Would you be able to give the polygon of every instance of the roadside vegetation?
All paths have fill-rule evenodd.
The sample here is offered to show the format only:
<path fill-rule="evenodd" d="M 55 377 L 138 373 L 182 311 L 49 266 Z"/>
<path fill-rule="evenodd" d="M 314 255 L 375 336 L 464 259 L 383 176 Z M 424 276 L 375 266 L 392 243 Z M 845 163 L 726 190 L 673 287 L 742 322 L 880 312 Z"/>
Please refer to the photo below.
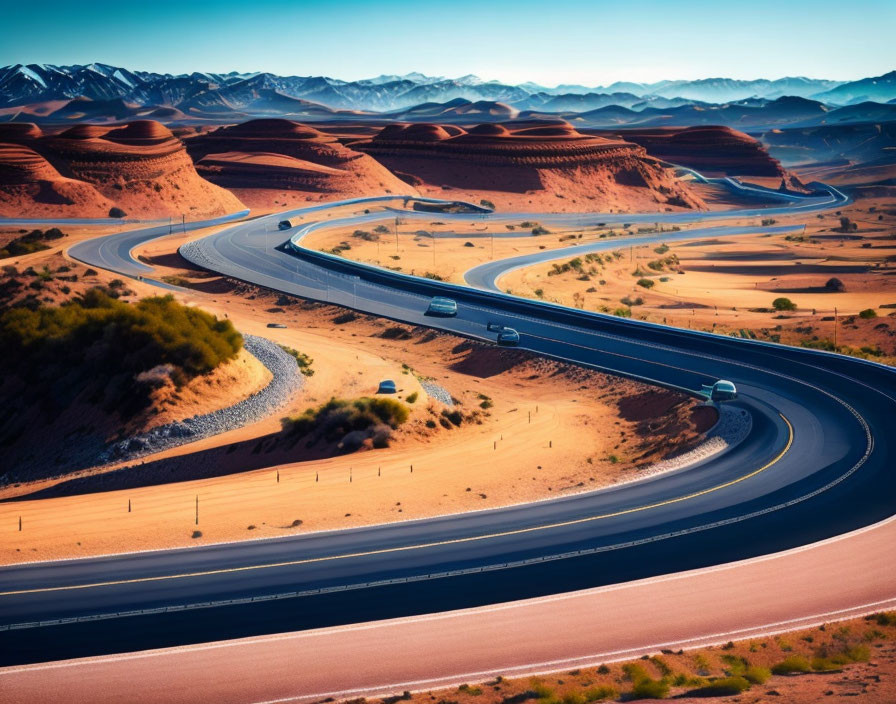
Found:
<path fill-rule="evenodd" d="M 306 447 L 313 447 L 319 443 L 333 444 L 342 452 L 352 452 L 367 447 L 379 448 L 388 447 L 392 432 L 407 421 L 410 413 L 407 406 L 391 398 L 362 397 L 354 400 L 334 399 L 316 408 L 309 408 L 299 415 L 283 418 L 282 423 L 284 434 L 297 440 L 303 440 Z"/>
<path fill-rule="evenodd" d="M 57 240 L 67 236 L 57 228 L 51 228 L 45 231 L 36 229 L 26 233 L 12 240 L 2 248 L 0 248 L 0 259 L 26 255 L 51 248 L 46 242 Z"/>
<path fill-rule="evenodd" d="M 60 409 L 85 391 L 89 401 L 127 417 L 146 405 L 152 388 L 168 379 L 179 386 L 237 356 L 242 346 L 242 338 L 229 320 L 220 320 L 207 312 L 179 304 L 171 296 L 147 298 L 133 304 L 116 299 L 114 290 L 92 288 L 77 298 L 58 306 L 14 307 L 0 313 L 0 344 L 4 351 L 4 392 L 14 393 L 13 385 L 33 401 L 38 399 L 51 409 Z M 11 378 L 21 382 L 12 385 Z"/>
<path fill-rule="evenodd" d="M 309 377 L 314 375 L 314 369 L 312 368 L 313 360 L 311 357 L 291 347 L 283 345 L 279 345 L 284 351 L 295 359 L 302 375 Z"/>
<path fill-rule="evenodd" d="M 412 704 L 436 703 L 443 704 L 589 704 L 596 702 L 699 698 L 734 697 L 761 687 L 760 693 L 787 701 L 787 686 L 799 688 L 801 676 L 815 674 L 832 675 L 869 660 L 874 649 L 882 648 L 896 637 L 896 612 L 885 612 L 841 624 L 829 624 L 803 631 L 704 648 L 696 651 L 666 650 L 629 662 L 600 665 L 535 677 L 515 679 L 496 678 L 484 683 L 469 683 L 447 692 L 426 692 L 400 697 Z M 881 675 L 864 673 L 865 682 L 881 682 Z M 842 676 L 838 678 L 854 680 L 862 675 Z M 885 689 L 892 682 L 879 685 Z"/>

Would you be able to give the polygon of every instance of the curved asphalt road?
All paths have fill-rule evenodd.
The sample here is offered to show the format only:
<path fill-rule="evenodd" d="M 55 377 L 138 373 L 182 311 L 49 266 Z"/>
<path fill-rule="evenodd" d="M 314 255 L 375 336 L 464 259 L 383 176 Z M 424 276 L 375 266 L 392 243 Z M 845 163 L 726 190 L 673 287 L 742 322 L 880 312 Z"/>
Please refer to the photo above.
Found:
<path fill-rule="evenodd" d="M 689 469 L 597 492 L 497 510 L 273 540 L 10 567 L 0 572 L 0 624 L 16 626 L 0 634 L 5 664 L 219 639 L 458 608 L 620 582 L 759 555 L 829 537 L 892 515 L 895 481 L 891 470 L 896 415 L 896 377 L 890 369 L 859 360 L 628 321 L 394 274 L 297 247 L 274 251 L 265 241 L 269 217 L 230 228 L 182 248 L 188 259 L 220 272 L 283 291 L 334 302 L 385 316 L 485 338 L 487 322 L 509 323 L 521 333 L 523 348 L 677 388 L 693 389 L 718 378 L 732 379 L 742 392 L 737 405 L 754 416 L 752 434 L 734 450 Z M 460 308 L 457 319 L 437 320 L 422 316 L 430 296 L 439 293 L 454 296 Z M 426 471 L 426 458 L 414 470 Z"/>

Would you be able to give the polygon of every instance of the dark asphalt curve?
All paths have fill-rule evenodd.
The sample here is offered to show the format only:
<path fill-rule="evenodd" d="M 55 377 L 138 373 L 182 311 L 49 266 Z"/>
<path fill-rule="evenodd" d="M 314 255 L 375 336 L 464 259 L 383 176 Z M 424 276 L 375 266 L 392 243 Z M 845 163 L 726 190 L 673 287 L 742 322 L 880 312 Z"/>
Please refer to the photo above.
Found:
<path fill-rule="evenodd" d="M 183 247 L 183 254 L 201 266 L 275 289 L 479 338 L 490 338 L 487 322 L 509 323 L 520 332 L 524 349 L 677 388 L 695 389 L 720 377 L 733 380 L 742 394 L 736 404 L 754 418 L 750 436 L 736 448 L 690 468 L 606 490 L 496 510 L 287 538 L 9 567 L 0 572 L 0 625 L 14 626 L 0 634 L 4 664 L 205 641 L 451 609 L 619 582 L 744 558 L 805 544 L 874 522 L 893 514 L 894 478 L 892 470 L 896 378 L 890 369 L 860 360 L 629 321 L 387 272 L 295 246 L 275 248 L 268 227 L 280 215 L 243 223 Z M 453 296 L 460 308 L 457 319 L 432 319 L 422 315 L 431 295 Z"/>

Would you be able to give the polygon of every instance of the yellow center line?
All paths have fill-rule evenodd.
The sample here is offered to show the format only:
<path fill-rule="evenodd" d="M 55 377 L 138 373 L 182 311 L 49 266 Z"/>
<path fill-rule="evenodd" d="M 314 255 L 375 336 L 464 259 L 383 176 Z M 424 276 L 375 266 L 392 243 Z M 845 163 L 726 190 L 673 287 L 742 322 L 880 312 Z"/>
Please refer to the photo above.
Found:
<path fill-rule="evenodd" d="M 603 514 L 548 524 L 504 531 L 481 535 L 366 551 L 262 564 L 176 574 L 135 578 L 75 585 L 47 587 L 0 592 L 0 597 L 4 596 L 72 590 L 199 577 L 302 565 L 430 548 L 511 536 L 587 523 L 654 509 L 694 499 L 729 487 L 751 478 L 766 470 L 781 460 L 792 446 L 794 434 L 792 425 L 784 415 L 779 413 L 788 430 L 788 440 L 782 451 L 768 463 L 749 473 L 721 484 L 682 496 L 646 505 Z"/>

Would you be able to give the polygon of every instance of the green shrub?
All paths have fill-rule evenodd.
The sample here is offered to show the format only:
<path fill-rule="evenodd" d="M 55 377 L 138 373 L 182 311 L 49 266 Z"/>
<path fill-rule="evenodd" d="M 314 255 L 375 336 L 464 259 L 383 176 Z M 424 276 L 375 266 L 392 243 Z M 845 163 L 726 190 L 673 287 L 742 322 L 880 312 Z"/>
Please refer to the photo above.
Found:
<path fill-rule="evenodd" d="M 58 239 L 65 236 L 58 228 L 52 228 L 46 232 L 36 229 L 12 240 L 4 247 L 0 251 L 0 259 L 25 255 L 35 252 L 49 249 L 48 245 L 44 244 L 45 241 Z"/>
<path fill-rule="evenodd" d="M 751 684 L 748 680 L 743 677 L 737 676 L 721 678 L 710 681 L 692 692 L 687 693 L 692 696 L 706 697 L 736 695 L 741 693 L 750 688 Z"/>
<path fill-rule="evenodd" d="M 535 695 L 537 699 L 548 699 L 553 697 L 553 689 L 542 683 L 537 682 L 532 685 L 531 690 Z"/>
<path fill-rule="evenodd" d="M 861 310 L 858 316 L 863 319 L 871 319 L 877 317 L 876 311 L 872 308 Z"/>
<path fill-rule="evenodd" d="M 646 288 L 651 288 L 656 284 L 653 280 L 645 278 L 641 278 L 637 281 L 637 285 Z"/>
<path fill-rule="evenodd" d="M 295 359 L 302 375 L 310 377 L 314 375 L 314 371 L 311 366 L 314 360 L 307 355 L 287 346 L 279 345 L 282 349 Z"/>
<path fill-rule="evenodd" d="M 599 686 L 595 687 L 589 688 L 584 691 L 584 697 L 586 702 L 596 702 L 611 699 L 616 699 L 618 696 L 618 692 L 613 687 L 607 686 Z"/>
<path fill-rule="evenodd" d="M 299 415 L 282 419 L 283 431 L 289 436 L 308 438 L 309 447 L 322 439 L 331 443 L 338 443 L 339 449 L 350 452 L 359 449 L 365 440 L 372 439 L 373 447 L 387 447 L 391 434 L 390 429 L 396 429 L 409 418 L 409 408 L 394 399 L 362 397 L 353 401 L 334 398 L 318 408 L 310 408 Z"/>
<path fill-rule="evenodd" d="M 767 668 L 756 666 L 749 666 L 744 672 L 742 676 L 749 682 L 752 684 L 763 684 L 771 677 L 771 672 Z"/>
<path fill-rule="evenodd" d="M 865 620 L 874 622 L 881 626 L 896 626 L 896 612 L 880 612 L 865 617 Z"/>
<path fill-rule="evenodd" d="M 782 661 L 776 664 L 771 668 L 771 672 L 776 675 L 780 675 L 806 673 L 811 671 L 811 666 L 808 660 L 801 656 L 795 655 L 789 657 Z"/>
<path fill-rule="evenodd" d="M 416 402 L 418 400 L 419 396 L 418 392 L 415 391 L 408 395 L 405 399 L 407 403 L 412 404 Z"/>
<path fill-rule="evenodd" d="M 220 320 L 205 311 L 179 304 L 171 296 L 146 298 L 133 305 L 117 300 L 106 290 L 95 288 L 87 291 L 82 297 L 59 306 L 9 309 L 0 314 L 0 346 L 4 351 L 6 371 L 21 376 L 39 393 L 52 393 L 55 406 L 60 407 L 83 390 L 93 389 L 95 399 L 126 415 L 146 404 L 149 389 L 159 381 L 164 366 L 164 375 L 179 385 L 196 376 L 210 372 L 222 363 L 235 358 L 242 346 L 242 338 L 229 320 Z M 159 368 L 151 381 L 139 375 Z"/>
<path fill-rule="evenodd" d="M 568 692 L 562 696 L 561 700 L 562 704 L 586 704 L 586 700 L 585 696 L 581 693 L 577 692 Z"/>
<path fill-rule="evenodd" d="M 668 695 L 670 686 L 666 681 L 647 678 L 638 681 L 634 683 L 631 693 L 632 699 L 665 699 Z"/>
<path fill-rule="evenodd" d="M 788 298 L 784 297 L 780 297 L 775 299 L 772 303 L 773 308 L 777 311 L 793 311 L 797 309 L 796 304 Z"/>

